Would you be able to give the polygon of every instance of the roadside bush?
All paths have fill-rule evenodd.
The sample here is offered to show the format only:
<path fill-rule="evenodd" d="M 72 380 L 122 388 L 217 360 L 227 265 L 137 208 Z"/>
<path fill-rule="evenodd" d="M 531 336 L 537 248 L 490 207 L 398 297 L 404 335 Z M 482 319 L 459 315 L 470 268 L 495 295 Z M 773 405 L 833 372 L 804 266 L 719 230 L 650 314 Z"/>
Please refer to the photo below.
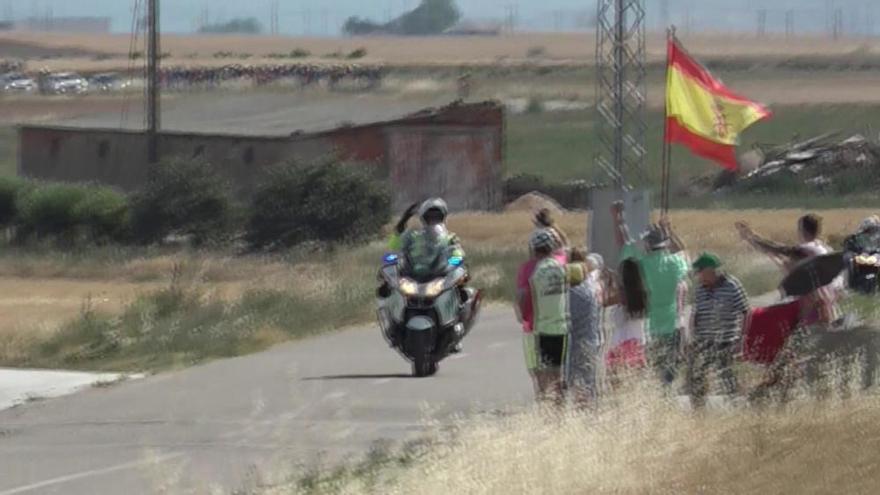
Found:
<path fill-rule="evenodd" d="M 253 249 L 274 249 L 292 246 L 310 241 L 327 242 L 359 242 L 378 234 L 390 217 L 390 196 L 385 187 L 362 170 L 340 163 L 332 158 L 309 164 L 288 164 L 271 170 L 254 195 L 245 238 Z"/>
<path fill-rule="evenodd" d="M 173 159 L 159 164 L 152 169 L 147 182 L 142 189 L 134 194 L 131 200 L 131 227 L 133 239 L 144 244 L 160 242 L 171 235 L 189 236 L 197 244 L 222 240 L 227 236 L 232 225 L 233 211 L 230 186 L 213 168 L 210 164 L 202 160 Z"/>
<path fill-rule="evenodd" d="M 545 110 L 543 101 L 537 97 L 529 97 L 525 110 L 526 113 L 531 114 L 538 114 L 543 112 Z"/>
<path fill-rule="evenodd" d="M 17 203 L 20 196 L 24 194 L 32 187 L 30 183 L 22 179 L 14 177 L 0 177 L 0 227 L 6 227 L 13 223 L 18 214 L 18 208 Z"/>
<path fill-rule="evenodd" d="M 48 184 L 39 186 L 21 197 L 17 204 L 19 212 L 18 221 L 18 233 L 19 240 L 24 240 L 32 236 L 42 239 L 49 237 L 53 237 L 70 243 L 74 241 L 77 227 L 80 223 L 76 215 L 76 207 L 87 197 L 87 188 L 79 185 L 63 184 Z"/>
<path fill-rule="evenodd" d="M 87 196 L 78 203 L 74 210 L 74 215 L 90 240 L 98 243 L 117 242 L 125 241 L 129 233 L 129 206 L 127 198 L 122 194 L 108 187 L 90 187 L 87 192 Z"/>
<path fill-rule="evenodd" d="M 542 46 L 531 46 L 527 51 L 527 58 L 538 58 L 543 57 L 547 55 L 547 49 Z"/>
<path fill-rule="evenodd" d="M 311 52 L 308 50 L 300 48 L 295 48 L 297 49 L 292 50 L 289 55 L 290 58 L 306 58 L 311 56 Z"/>
<path fill-rule="evenodd" d="M 358 48 L 350 53 L 347 57 L 349 59 L 360 59 L 366 57 L 367 53 L 368 53 L 366 49 L 364 48 Z"/>

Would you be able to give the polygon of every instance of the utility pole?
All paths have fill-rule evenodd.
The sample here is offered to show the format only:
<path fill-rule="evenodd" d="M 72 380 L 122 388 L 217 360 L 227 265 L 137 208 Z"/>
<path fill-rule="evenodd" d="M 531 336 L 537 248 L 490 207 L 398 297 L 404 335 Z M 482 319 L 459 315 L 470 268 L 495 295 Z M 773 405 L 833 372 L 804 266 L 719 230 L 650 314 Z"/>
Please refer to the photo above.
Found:
<path fill-rule="evenodd" d="M 832 26 L 832 37 L 835 41 L 839 39 L 843 36 L 843 9 L 837 8 L 834 12 L 833 17 Z"/>
<path fill-rule="evenodd" d="M 795 15 L 794 10 L 788 10 L 785 14 L 785 34 L 786 38 L 790 38 L 794 36 L 794 26 L 795 20 L 794 22 Z"/>
<path fill-rule="evenodd" d="M 312 30 L 311 25 L 311 9 L 304 9 L 301 13 L 302 15 L 303 29 L 305 35 L 311 35 Z"/>
<path fill-rule="evenodd" d="M 660 7 L 660 17 L 661 23 L 660 30 L 662 31 L 669 28 L 670 16 L 670 9 L 669 0 L 661 0 Z"/>
<path fill-rule="evenodd" d="M 7 0 L 4 7 L 4 17 L 6 21 L 10 22 L 14 22 L 14 14 L 13 5 L 11 0 Z"/>
<path fill-rule="evenodd" d="M 160 67 L 160 30 L 159 21 L 160 17 L 159 0 L 148 0 L 148 66 L 147 91 L 148 95 L 147 102 L 147 119 L 148 157 L 149 163 L 154 164 L 159 161 L 159 134 L 161 125 L 160 118 L 160 86 L 161 82 L 159 73 Z"/>
<path fill-rule="evenodd" d="M 508 33 L 513 33 L 516 29 L 517 25 L 518 9 L 518 5 L 514 4 L 507 4 L 505 8 L 506 9 L 507 29 Z"/>
<path fill-rule="evenodd" d="M 757 37 L 761 38 L 765 37 L 766 33 L 767 13 L 767 9 L 759 9 L 757 12 Z"/>
<path fill-rule="evenodd" d="M 269 26 L 271 35 L 275 36 L 279 34 L 279 4 L 278 0 L 272 0 L 270 4 L 270 21 Z"/>

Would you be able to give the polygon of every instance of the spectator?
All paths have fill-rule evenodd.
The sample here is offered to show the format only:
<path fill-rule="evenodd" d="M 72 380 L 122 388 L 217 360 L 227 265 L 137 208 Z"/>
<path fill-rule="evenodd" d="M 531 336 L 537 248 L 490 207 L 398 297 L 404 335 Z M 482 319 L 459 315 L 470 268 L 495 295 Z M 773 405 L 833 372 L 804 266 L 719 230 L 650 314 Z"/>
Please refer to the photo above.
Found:
<path fill-rule="evenodd" d="M 648 301 L 647 294 L 644 287 L 639 266 L 633 259 L 624 259 L 621 264 L 619 277 L 610 276 L 606 271 L 604 304 L 611 307 L 609 320 L 612 328 L 609 349 L 606 358 L 606 366 L 610 383 L 613 389 L 620 383 L 620 376 L 625 370 L 640 369 L 647 365 L 646 352 L 645 318 Z"/>
<path fill-rule="evenodd" d="M 621 250 L 620 259 L 634 259 L 640 266 L 648 301 L 647 308 L 647 325 L 649 340 L 648 358 L 667 390 L 676 378 L 680 360 L 681 334 L 679 311 L 681 284 L 686 283 L 689 270 L 683 243 L 673 231 L 667 217 L 662 218 L 659 225 L 652 226 L 643 236 L 645 251 L 640 250 L 631 239 L 624 220 L 623 202 L 617 202 L 611 207 L 616 227 L 615 231 L 617 243 Z"/>
<path fill-rule="evenodd" d="M 580 407 L 585 408 L 595 404 L 597 397 L 597 376 L 600 363 L 599 359 L 602 341 L 599 293 L 589 282 L 590 274 L 586 255 L 582 249 L 574 248 L 571 254 L 569 268 L 569 281 L 570 285 L 569 302 L 571 321 L 566 377 L 567 388 L 572 392 L 576 404 Z"/>
<path fill-rule="evenodd" d="M 787 272 L 803 260 L 831 253 L 831 248 L 820 239 L 821 229 L 821 220 L 817 215 L 809 214 L 798 219 L 797 229 L 800 242 L 796 245 L 787 245 L 774 242 L 756 234 L 746 222 L 738 222 L 736 226 L 742 239 L 769 257 Z M 819 323 L 824 324 L 831 324 L 840 318 L 840 313 L 837 304 L 841 297 L 844 286 L 843 277 L 838 277 L 832 283 L 818 289 L 812 293 L 803 297 L 806 303 L 803 307 L 811 310 L 803 316 L 802 323 L 808 325 Z"/>
<path fill-rule="evenodd" d="M 570 245 L 569 239 L 565 232 L 559 227 L 550 209 L 546 208 L 542 208 L 536 213 L 534 220 L 535 227 L 539 229 L 547 229 L 554 233 L 554 234 L 558 239 L 562 249 L 568 249 Z"/>
<path fill-rule="evenodd" d="M 555 237 L 548 230 L 538 230 L 530 237 L 530 247 L 536 262 L 533 272 L 528 279 L 532 316 L 532 329 L 525 332 L 524 343 L 527 367 L 534 380 L 538 400 L 551 401 L 558 405 L 562 405 L 564 383 L 562 374 L 569 334 L 569 297 L 565 266 L 554 258 L 553 253 L 558 247 Z M 521 297 L 519 301 L 521 305 L 525 300 Z M 524 308 L 520 308 L 521 313 L 525 313 Z"/>
<path fill-rule="evenodd" d="M 740 391 L 733 365 L 740 348 L 743 327 L 749 310 L 748 298 L 740 282 L 734 277 L 721 271 L 721 261 L 712 253 L 704 253 L 692 265 L 699 279 L 699 284 L 696 288 L 692 322 L 693 326 L 693 341 L 688 343 L 688 385 L 692 405 L 696 410 L 704 407 L 708 389 L 707 374 L 710 367 L 715 369 L 721 381 L 724 392 L 729 396 L 733 396 Z"/>

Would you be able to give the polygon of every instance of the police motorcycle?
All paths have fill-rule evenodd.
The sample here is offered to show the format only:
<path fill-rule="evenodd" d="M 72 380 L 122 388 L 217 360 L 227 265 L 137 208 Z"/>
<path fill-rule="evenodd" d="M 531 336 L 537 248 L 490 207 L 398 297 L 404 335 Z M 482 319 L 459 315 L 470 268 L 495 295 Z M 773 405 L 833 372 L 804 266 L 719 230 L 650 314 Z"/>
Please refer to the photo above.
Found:
<path fill-rule="evenodd" d="M 378 321 L 386 341 L 406 359 L 412 363 L 412 372 L 414 377 L 429 377 L 437 372 L 439 362 L 456 351 L 460 343 L 473 327 L 479 313 L 482 298 L 481 291 L 466 286 L 469 276 L 462 257 L 449 255 L 441 249 L 432 263 L 432 268 L 427 276 L 417 277 L 408 272 L 406 257 L 392 252 L 383 256 L 379 278 L 382 285 L 378 292 Z"/>

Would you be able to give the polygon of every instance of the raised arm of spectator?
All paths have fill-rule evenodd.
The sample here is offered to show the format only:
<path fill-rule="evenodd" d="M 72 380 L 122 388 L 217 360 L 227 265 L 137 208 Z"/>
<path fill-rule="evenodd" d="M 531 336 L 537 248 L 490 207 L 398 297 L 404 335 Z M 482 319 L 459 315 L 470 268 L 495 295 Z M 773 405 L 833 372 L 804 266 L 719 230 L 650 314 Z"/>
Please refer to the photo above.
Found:
<path fill-rule="evenodd" d="M 624 205 L 622 201 L 617 201 L 612 204 L 611 210 L 614 227 L 615 237 L 618 247 L 622 248 L 625 245 L 632 242 L 629 231 L 624 220 Z"/>
<path fill-rule="evenodd" d="M 668 217 L 664 215 L 660 220 L 660 225 L 664 230 L 670 241 L 670 245 L 669 249 L 671 253 L 677 253 L 686 251 L 686 247 L 684 243 L 674 230 Z"/>
<path fill-rule="evenodd" d="M 791 246 L 778 243 L 758 235 L 744 222 L 737 222 L 736 227 L 740 234 L 741 238 L 757 249 L 772 257 L 783 258 L 787 258 L 791 260 L 798 260 L 806 257 L 806 253 L 798 246 Z"/>

